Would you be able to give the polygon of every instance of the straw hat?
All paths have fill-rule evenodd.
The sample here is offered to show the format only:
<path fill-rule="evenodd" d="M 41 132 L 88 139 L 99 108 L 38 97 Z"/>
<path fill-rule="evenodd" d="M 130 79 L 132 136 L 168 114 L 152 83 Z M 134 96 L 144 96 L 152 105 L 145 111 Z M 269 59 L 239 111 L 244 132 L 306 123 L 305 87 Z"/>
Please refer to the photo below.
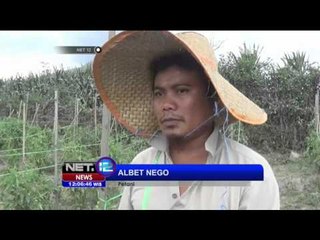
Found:
<path fill-rule="evenodd" d="M 135 134 L 143 136 L 151 136 L 158 128 L 157 122 L 153 113 L 152 105 L 152 83 L 153 81 L 149 63 L 157 57 L 168 53 L 172 53 L 182 51 L 188 51 L 201 64 L 212 83 L 223 105 L 227 108 L 230 118 L 229 124 L 239 120 L 249 124 L 256 125 L 263 124 L 267 119 L 267 114 L 259 107 L 240 92 L 223 77 L 218 73 L 218 64 L 208 40 L 200 34 L 192 32 L 175 34 L 165 31 L 125 31 L 115 36 L 103 45 L 101 53 L 96 54 L 93 64 L 93 74 L 99 94 L 104 102 L 117 120 L 130 131 Z"/>

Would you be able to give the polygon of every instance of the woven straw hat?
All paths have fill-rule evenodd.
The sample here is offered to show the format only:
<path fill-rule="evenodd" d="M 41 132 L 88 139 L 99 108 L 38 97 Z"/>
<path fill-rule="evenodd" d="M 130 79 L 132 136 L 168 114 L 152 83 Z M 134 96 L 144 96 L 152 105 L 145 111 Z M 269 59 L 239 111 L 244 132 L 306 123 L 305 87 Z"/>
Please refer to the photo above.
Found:
<path fill-rule="evenodd" d="M 103 45 L 101 53 L 96 54 L 93 64 L 93 74 L 99 94 L 104 102 L 117 120 L 130 131 L 135 134 L 142 136 L 149 136 L 155 133 L 158 128 L 157 122 L 153 113 L 152 105 L 152 84 L 153 80 L 150 68 L 150 62 L 159 56 L 170 53 L 185 51 L 189 52 L 203 67 L 205 71 L 212 83 L 221 101 L 228 111 L 230 123 L 238 121 L 254 125 L 263 124 L 267 119 L 267 114 L 259 107 L 240 92 L 218 73 L 218 64 L 208 40 L 200 34 L 192 32 L 180 33 L 176 35 L 166 31 L 125 31 L 115 36 Z"/>

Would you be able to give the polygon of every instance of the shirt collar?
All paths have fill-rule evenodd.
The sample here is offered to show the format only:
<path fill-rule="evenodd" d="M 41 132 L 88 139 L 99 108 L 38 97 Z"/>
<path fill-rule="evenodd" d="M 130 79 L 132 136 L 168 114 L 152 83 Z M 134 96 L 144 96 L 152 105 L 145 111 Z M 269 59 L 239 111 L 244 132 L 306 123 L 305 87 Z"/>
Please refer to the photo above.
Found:
<path fill-rule="evenodd" d="M 219 128 L 217 127 L 215 127 L 214 130 L 208 138 L 206 142 L 205 143 L 205 148 L 213 157 L 215 153 L 219 143 Z"/>
<path fill-rule="evenodd" d="M 167 152 L 168 146 L 166 137 L 162 134 L 161 133 L 157 133 L 149 142 L 150 145 L 160 151 L 164 151 Z"/>

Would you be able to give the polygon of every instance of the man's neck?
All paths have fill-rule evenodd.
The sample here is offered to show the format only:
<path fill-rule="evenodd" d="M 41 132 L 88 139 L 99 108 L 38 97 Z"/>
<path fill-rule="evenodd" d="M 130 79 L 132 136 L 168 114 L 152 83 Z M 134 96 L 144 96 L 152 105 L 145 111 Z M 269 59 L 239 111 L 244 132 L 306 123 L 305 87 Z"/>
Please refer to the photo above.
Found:
<path fill-rule="evenodd" d="M 173 162 L 176 164 L 201 164 L 206 162 L 207 158 L 207 152 L 205 148 L 205 143 L 212 132 L 212 128 L 210 131 L 210 129 L 200 135 L 187 138 L 188 139 L 182 138 L 168 139 L 169 148 L 169 152 Z"/>

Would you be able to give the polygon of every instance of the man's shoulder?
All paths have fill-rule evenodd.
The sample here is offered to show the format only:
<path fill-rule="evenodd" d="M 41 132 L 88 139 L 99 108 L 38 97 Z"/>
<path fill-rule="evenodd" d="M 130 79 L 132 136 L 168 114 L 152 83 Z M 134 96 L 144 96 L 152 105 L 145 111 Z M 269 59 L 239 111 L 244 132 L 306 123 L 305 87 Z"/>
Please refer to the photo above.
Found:
<path fill-rule="evenodd" d="M 150 147 L 142 151 L 136 155 L 132 162 L 134 164 L 151 164 L 156 155 L 157 151 L 158 151 L 157 149 L 153 147 Z"/>
<path fill-rule="evenodd" d="M 236 159 L 238 160 L 240 164 L 261 164 L 265 165 L 265 164 L 269 165 L 269 164 L 265 158 L 262 155 L 251 148 L 234 140 L 230 139 L 228 139 L 229 146 L 231 151 L 240 158 Z"/>
<path fill-rule="evenodd" d="M 230 160 L 236 162 L 234 163 L 243 164 L 259 164 L 263 166 L 264 170 L 265 177 L 274 176 L 273 171 L 271 166 L 267 159 L 257 152 L 249 147 L 245 145 L 231 139 L 227 139 L 231 150 L 233 154 L 232 157 L 235 158 Z"/>

